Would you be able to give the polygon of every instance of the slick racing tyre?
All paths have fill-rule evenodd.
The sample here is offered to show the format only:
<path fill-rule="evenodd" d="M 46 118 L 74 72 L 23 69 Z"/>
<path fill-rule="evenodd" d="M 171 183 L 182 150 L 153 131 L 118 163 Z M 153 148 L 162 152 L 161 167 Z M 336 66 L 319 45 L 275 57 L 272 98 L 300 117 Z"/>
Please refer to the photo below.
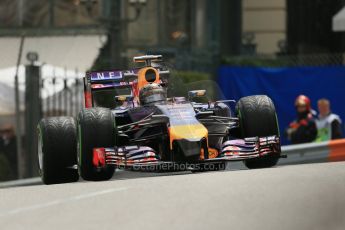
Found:
<path fill-rule="evenodd" d="M 274 135 L 279 136 L 279 130 L 277 118 L 275 108 L 273 103 L 271 99 L 264 95 L 259 95 L 255 96 L 250 96 L 241 98 L 238 102 L 236 106 L 236 111 L 240 121 L 240 130 L 242 138 L 251 137 L 261 137 L 270 136 Z M 249 169 L 271 167 L 276 165 L 279 159 L 280 155 L 266 155 L 265 157 L 254 159 L 246 160 L 245 164 Z"/>
<path fill-rule="evenodd" d="M 42 119 L 39 123 L 37 128 L 38 132 L 38 148 L 39 170 L 40 175 L 44 184 L 52 184 L 74 182 L 78 181 L 79 177 L 77 167 L 77 152 L 76 129 L 75 120 L 70 117 L 53 117 Z"/>
<path fill-rule="evenodd" d="M 78 122 L 78 149 L 80 176 L 85 180 L 99 181 L 100 180 L 109 180 L 113 176 L 115 168 L 109 165 L 104 168 L 100 169 L 94 167 L 92 162 L 93 156 L 93 149 L 99 147 L 114 147 L 116 144 L 116 134 L 115 119 L 110 110 L 105 108 L 92 108 L 88 109 L 84 109 L 79 113 Z"/>

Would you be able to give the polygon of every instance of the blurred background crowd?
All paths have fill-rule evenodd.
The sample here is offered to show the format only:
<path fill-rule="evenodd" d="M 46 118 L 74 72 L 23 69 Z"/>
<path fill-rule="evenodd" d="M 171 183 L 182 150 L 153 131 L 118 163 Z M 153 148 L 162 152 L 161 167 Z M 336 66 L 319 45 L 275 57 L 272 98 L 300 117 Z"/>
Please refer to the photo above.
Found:
<path fill-rule="evenodd" d="M 179 96 L 184 96 L 188 90 L 207 88 L 209 99 L 234 99 L 253 94 L 267 94 L 275 102 L 283 144 L 292 144 L 324 141 L 341 138 L 344 130 L 345 107 L 341 105 L 345 97 L 345 55 L 345 17 L 345 0 L 138 0 L 0 0 L 0 180 L 7 180 L 37 175 L 36 145 L 36 123 L 41 117 L 66 115 L 75 116 L 83 105 L 83 89 L 81 79 L 89 70 L 124 69 L 133 67 L 131 60 L 134 55 L 151 54 L 161 54 L 172 69 L 170 93 Z"/>

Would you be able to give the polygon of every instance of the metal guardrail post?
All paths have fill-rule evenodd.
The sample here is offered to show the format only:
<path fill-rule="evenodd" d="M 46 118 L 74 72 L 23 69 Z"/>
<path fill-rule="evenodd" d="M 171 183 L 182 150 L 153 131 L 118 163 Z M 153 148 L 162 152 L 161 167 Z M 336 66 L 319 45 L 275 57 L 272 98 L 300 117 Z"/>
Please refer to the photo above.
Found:
<path fill-rule="evenodd" d="M 16 130 L 15 130 L 17 138 L 16 139 L 17 169 L 18 178 L 23 178 L 23 161 L 22 156 L 23 158 L 22 151 L 22 130 L 21 125 L 22 127 L 21 118 L 20 107 L 19 88 L 18 73 L 21 60 L 24 43 L 25 38 L 24 35 L 21 37 L 19 51 L 17 59 L 16 67 L 15 80 L 15 108 L 16 124 L 15 126 Z"/>
<path fill-rule="evenodd" d="M 26 85 L 25 100 L 26 104 L 25 119 L 25 127 L 26 139 L 25 143 L 26 165 L 26 170 L 27 174 L 26 177 L 38 176 L 37 152 L 37 130 L 36 132 L 37 125 L 40 119 L 41 111 L 40 104 L 40 67 L 33 65 L 27 65 L 25 73 L 26 75 Z"/>

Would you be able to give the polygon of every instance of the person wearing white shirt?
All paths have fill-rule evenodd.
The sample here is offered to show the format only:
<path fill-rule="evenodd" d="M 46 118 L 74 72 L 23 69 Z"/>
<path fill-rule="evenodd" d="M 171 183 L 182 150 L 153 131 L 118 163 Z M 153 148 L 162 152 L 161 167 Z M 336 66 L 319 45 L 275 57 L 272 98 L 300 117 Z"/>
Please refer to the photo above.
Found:
<path fill-rule="evenodd" d="M 319 114 L 317 120 L 316 118 L 317 131 L 318 129 L 317 135 L 316 142 L 326 141 L 335 139 L 339 139 L 342 138 L 342 130 L 341 126 L 342 122 L 339 116 L 331 112 L 330 103 L 331 102 L 327 99 L 323 98 L 323 99 L 318 100 L 318 106 Z"/>

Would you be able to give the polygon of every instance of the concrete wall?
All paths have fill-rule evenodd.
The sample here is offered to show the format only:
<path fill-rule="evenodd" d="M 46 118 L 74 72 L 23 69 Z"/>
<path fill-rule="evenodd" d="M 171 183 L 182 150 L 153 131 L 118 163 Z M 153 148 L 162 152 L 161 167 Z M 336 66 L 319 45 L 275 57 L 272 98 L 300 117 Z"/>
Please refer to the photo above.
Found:
<path fill-rule="evenodd" d="M 128 29 L 127 37 L 125 38 L 127 45 L 131 45 L 144 44 L 150 46 L 154 45 L 158 42 L 157 19 L 157 15 L 160 10 L 156 0 L 148 0 L 146 6 L 142 8 L 142 11 L 138 20 L 134 22 L 128 24 Z M 127 1 L 122 1 L 124 10 L 125 18 L 133 19 L 135 15 L 135 11 L 133 7 L 131 7 Z"/>
<path fill-rule="evenodd" d="M 208 27 L 210 23 L 218 23 L 212 25 L 212 28 L 219 26 L 219 19 L 212 21 L 209 17 L 215 17 L 215 15 L 210 15 L 210 10 L 206 0 L 198 0 L 189 5 L 188 1 L 182 0 L 148 0 L 147 5 L 143 7 L 141 16 L 136 22 L 128 24 L 125 41 L 126 45 L 132 48 L 158 45 L 168 47 L 178 46 L 177 42 L 171 38 L 171 34 L 175 31 L 180 31 L 188 33 L 190 37 L 192 46 L 199 48 L 207 46 L 208 40 L 210 36 L 210 32 L 214 33 L 215 31 L 208 31 Z M 277 44 L 279 40 L 286 40 L 286 0 L 243 0 L 242 5 L 242 33 L 251 32 L 255 34 L 255 39 L 254 41 L 257 45 L 257 53 L 271 54 L 279 51 Z M 133 7 L 130 7 L 127 1 L 123 1 L 124 10 L 124 17 L 131 18 L 135 15 Z M 229 21 L 221 25 L 220 31 L 224 30 L 226 26 L 235 26 Z M 225 13 L 229 14 L 231 10 L 229 8 Z M 230 18 L 226 18 L 226 20 L 233 20 Z M 218 9 L 220 14 L 222 9 Z"/>
<path fill-rule="evenodd" d="M 139 18 L 134 22 L 128 23 L 127 42 L 128 45 L 139 46 L 143 44 L 149 46 L 157 45 L 159 43 L 165 45 L 174 45 L 174 41 L 172 37 L 172 32 L 179 31 L 186 32 L 187 26 L 189 23 L 186 18 L 188 11 L 189 13 L 188 5 L 188 1 L 182 0 L 147 0 L 145 7 L 143 7 Z M 130 19 L 135 17 L 135 10 L 127 1 L 123 1 L 123 9 L 124 17 Z"/>
<path fill-rule="evenodd" d="M 254 42 L 257 44 L 257 53 L 274 53 L 279 51 L 277 44 L 279 40 L 286 40 L 286 7 L 285 0 L 243 0 L 243 33 L 247 32 L 251 32 L 255 34 L 255 38 Z"/>

